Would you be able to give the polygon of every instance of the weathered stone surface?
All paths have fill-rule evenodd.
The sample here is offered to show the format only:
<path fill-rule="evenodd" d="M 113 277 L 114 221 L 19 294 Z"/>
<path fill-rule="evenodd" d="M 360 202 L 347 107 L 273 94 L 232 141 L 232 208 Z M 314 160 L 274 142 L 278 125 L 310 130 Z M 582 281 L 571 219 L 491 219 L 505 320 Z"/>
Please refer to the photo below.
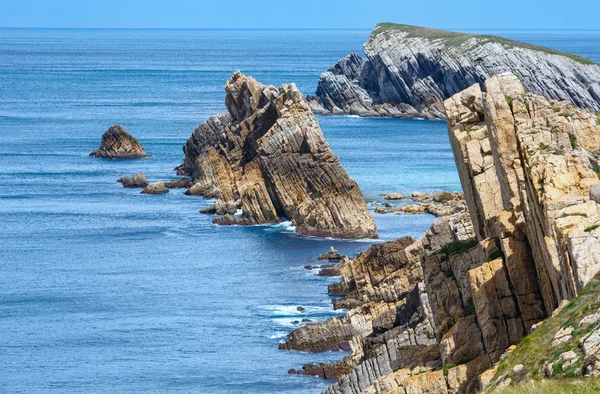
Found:
<path fill-rule="evenodd" d="M 600 67 L 587 59 L 545 48 L 496 37 L 451 32 L 404 25 L 384 23 L 377 26 L 364 46 L 365 60 L 356 54 L 350 54 L 322 74 L 319 78 L 315 96 L 309 97 L 309 103 L 316 113 L 339 115 L 350 114 L 366 116 L 445 118 L 442 102 L 446 99 L 476 83 L 481 84 L 491 76 L 504 72 L 510 72 L 518 75 L 528 91 L 556 100 L 567 100 L 581 107 L 599 111 L 600 107 Z M 477 111 L 462 113 L 462 120 L 477 123 L 479 116 Z"/>
<path fill-rule="evenodd" d="M 163 182 L 158 182 L 147 185 L 141 192 L 143 194 L 161 194 L 168 193 L 169 189 L 167 188 Z"/>
<path fill-rule="evenodd" d="M 341 260 L 347 256 L 345 256 L 341 255 L 339 251 L 335 250 L 331 245 L 329 252 L 323 254 L 319 256 L 318 255 L 318 260 L 323 260 L 334 261 L 336 262 Z"/>
<path fill-rule="evenodd" d="M 191 188 L 193 183 L 191 178 L 184 177 L 186 178 L 182 178 L 175 180 L 164 182 L 165 186 L 170 189 L 173 188 L 183 188 L 187 189 Z"/>
<path fill-rule="evenodd" d="M 120 125 L 113 125 L 103 134 L 100 148 L 90 153 L 89 155 L 101 158 L 109 158 L 113 159 L 128 158 L 142 158 L 150 156 L 149 154 L 144 151 L 142 146 L 137 139 L 128 132 Z"/>
<path fill-rule="evenodd" d="M 122 183 L 123 187 L 130 188 L 144 188 L 148 186 L 148 182 L 144 174 L 140 173 L 136 173 L 133 177 L 129 178 L 131 177 L 124 176 L 116 181 Z"/>
<path fill-rule="evenodd" d="M 228 113 L 214 116 L 199 126 L 184 145 L 185 159 L 178 171 L 192 175 L 195 183 L 188 194 L 200 194 L 208 198 L 216 198 L 215 212 L 224 217 L 215 219 L 217 224 L 253 224 L 276 223 L 285 218 L 290 219 L 299 234 L 345 238 L 377 238 L 376 227 L 358 185 L 350 179 L 330 149 L 315 118 L 302 95 L 293 84 L 283 85 L 277 89 L 260 83 L 236 71 L 225 86 Z M 236 215 L 239 208 L 242 215 Z"/>
<path fill-rule="evenodd" d="M 330 366 L 341 377 L 326 392 L 332 394 L 345 393 L 429 392 L 472 393 L 490 383 L 498 363 L 542 320 L 564 307 L 600 269 L 600 213 L 594 190 L 600 183 L 597 174 L 600 143 L 600 115 L 529 93 L 514 75 L 501 74 L 486 80 L 484 93 L 477 84 L 445 101 L 449 133 L 469 212 L 456 214 L 437 220 L 420 240 L 404 238 L 374 246 L 354 259 L 347 259 L 337 266 L 343 281 L 329 286 L 330 293 L 343 297 L 333 302 L 336 307 L 352 308 L 348 315 L 354 317 L 354 323 L 339 320 L 335 335 L 343 334 L 352 352 L 339 366 Z M 562 325 L 549 345 L 562 354 L 540 366 L 549 376 L 556 374 L 558 361 L 562 370 L 559 374 L 600 376 L 600 335 L 596 329 L 581 339 L 579 349 L 565 347 L 584 330 L 599 321 L 598 311 L 591 310 L 572 325 Z M 532 367 L 521 360 L 513 361 L 506 373 L 494 379 L 494 388 L 505 387 L 527 378 Z M 451 195 L 441 194 L 435 199 L 423 193 L 415 193 L 410 197 L 421 205 L 437 201 L 453 201 Z M 318 332 L 312 331 L 317 337 L 308 342 L 319 343 Z"/>

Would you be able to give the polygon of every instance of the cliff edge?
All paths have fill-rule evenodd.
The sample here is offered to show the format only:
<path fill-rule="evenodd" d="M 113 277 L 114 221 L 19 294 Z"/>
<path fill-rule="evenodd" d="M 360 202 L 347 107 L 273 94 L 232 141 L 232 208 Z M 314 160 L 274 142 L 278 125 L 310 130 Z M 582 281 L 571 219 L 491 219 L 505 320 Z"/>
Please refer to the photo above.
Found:
<path fill-rule="evenodd" d="M 476 83 L 482 85 L 491 76 L 505 72 L 513 73 L 519 77 L 527 91 L 555 100 L 568 101 L 582 108 L 600 111 L 600 66 L 586 58 L 543 47 L 510 40 L 494 36 L 459 33 L 399 24 L 383 23 L 376 26 L 364 48 L 365 59 L 354 53 L 341 60 L 322 74 L 319 78 L 315 96 L 308 97 L 314 113 L 339 115 L 346 114 L 408 118 L 445 119 L 444 100 Z"/>
<path fill-rule="evenodd" d="M 307 325 L 292 332 L 280 346 L 284 349 L 318 352 L 335 349 L 350 350 L 350 354 L 338 362 L 303 366 L 304 374 L 316 374 L 336 381 L 326 390 L 328 394 L 365 393 L 471 393 L 483 389 L 492 382 L 492 388 L 518 383 L 516 377 L 544 367 L 561 374 L 599 375 L 600 333 L 590 340 L 590 346 L 561 356 L 570 350 L 565 346 L 555 346 L 556 354 L 537 354 L 538 359 L 524 361 L 526 373 L 517 366 L 518 359 L 510 358 L 512 373 L 495 377 L 497 364 L 508 350 L 530 334 L 561 305 L 581 294 L 586 285 L 599 286 L 593 279 L 600 270 L 600 172 L 600 114 L 580 109 L 565 101 L 557 101 L 529 92 L 514 74 L 500 74 L 485 81 L 483 91 L 478 83 L 444 101 L 448 130 L 469 213 L 456 214 L 436 221 L 420 240 L 405 238 L 373 246 L 353 259 L 345 259 L 335 269 L 342 277 L 341 283 L 329 285 L 329 294 L 342 298 L 334 300 L 334 307 L 349 309 L 345 316 Z M 564 344 L 573 336 L 593 333 L 600 316 L 596 302 L 560 329 L 553 323 L 544 323 L 539 330 Z M 576 328 L 587 315 L 594 315 L 594 325 L 587 329 Z M 505 374 L 506 368 L 501 365 L 499 371 Z"/>

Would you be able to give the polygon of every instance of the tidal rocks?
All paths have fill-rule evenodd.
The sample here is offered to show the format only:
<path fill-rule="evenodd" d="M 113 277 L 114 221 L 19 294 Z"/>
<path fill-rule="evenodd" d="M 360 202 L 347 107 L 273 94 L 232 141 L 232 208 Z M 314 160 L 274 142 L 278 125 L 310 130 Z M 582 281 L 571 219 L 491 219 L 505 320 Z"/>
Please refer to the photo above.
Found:
<path fill-rule="evenodd" d="M 379 207 L 375 208 L 374 212 L 380 214 L 388 214 L 392 213 L 401 214 L 431 214 L 437 217 L 449 216 L 458 213 L 465 212 L 467 208 L 463 193 L 443 191 L 431 194 L 417 191 L 410 196 L 403 196 L 399 193 L 392 193 L 384 195 L 384 199 L 389 200 L 411 200 L 419 204 L 411 204 L 403 203 L 400 205 L 395 205 L 387 201 L 382 204 L 383 207 Z"/>
<path fill-rule="evenodd" d="M 528 91 L 556 100 L 566 100 L 580 107 L 600 111 L 600 66 L 585 58 L 546 48 L 492 36 L 458 33 L 390 23 L 383 23 L 376 26 L 364 48 L 366 59 L 352 53 L 323 73 L 319 78 L 315 96 L 308 97 L 314 113 L 339 115 L 348 114 L 363 116 L 374 116 L 440 119 L 445 119 L 444 100 L 476 83 L 482 85 L 489 77 L 504 72 L 517 74 Z"/>
<path fill-rule="evenodd" d="M 128 132 L 120 125 L 112 125 L 102 136 L 102 141 L 99 149 L 90 153 L 89 155 L 101 158 L 142 158 L 150 156 L 149 154 L 144 151 L 142 146 L 137 139 Z"/>
<path fill-rule="evenodd" d="M 163 182 L 158 182 L 150 184 L 141 191 L 142 194 L 164 194 L 169 192 L 169 190 L 165 185 Z"/>
<path fill-rule="evenodd" d="M 148 182 L 144 174 L 140 173 L 136 173 L 133 177 L 129 178 L 131 177 L 124 176 L 116 181 L 122 183 L 123 187 L 130 188 L 144 188 L 148 186 Z"/>
<path fill-rule="evenodd" d="M 350 179 L 328 146 L 316 120 L 303 97 L 294 84 L 285 84 L 278 88 L 262 84 L 236 71 L 225 86 L 228 113 L 214 116 L 199 126 L 184 146 L 185 159 L 178 171 L 191 175 L 195 184 L 187 192 L 216 199 L 214 212 L 223 216 L 213 221 L 219 224 L 240 224 L 249 225 L 281 222 L 283 217 L 289 219 L 300 235 L 327 236 L 342 238 L 377 238 L 376 227 L 358 185 Z"/>
<path fill-rule="evenodd" d="M 318 255 L 318 260 L 327 260 L 332 262 L 336 262 L 341 260 L 346 257 L 342 255 L 336 250 L 331 246 L 329 251 L 319 256 Z"/>
<path fill-rule="evenodd" d="M 193 183 L 191 178 L 184 177 L 179 179 L 164 182 L 165 186 L 170 189 L 175 188 L 183 188 L 188 189 L 192 187 Z"/>

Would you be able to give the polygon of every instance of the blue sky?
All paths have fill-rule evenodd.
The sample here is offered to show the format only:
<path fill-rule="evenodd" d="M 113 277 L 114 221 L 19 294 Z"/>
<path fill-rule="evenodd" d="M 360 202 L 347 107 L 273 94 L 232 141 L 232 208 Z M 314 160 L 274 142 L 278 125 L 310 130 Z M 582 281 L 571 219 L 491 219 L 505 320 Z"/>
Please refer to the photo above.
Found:
<path fill-rule="evenodd" d="M 410 0 L 339 0 L 335 1 L 319 0 L 281 0 L 275 1 L 255 0 L 61 0 L 0 0 L 0 27 L 55 27 L 156 28 L 372 28 L 377 22 L 388 21 L 439 28 L 470 29 L 600 29 L 600 0 L 572 0 L 567 2 L 556 0 Z"/>

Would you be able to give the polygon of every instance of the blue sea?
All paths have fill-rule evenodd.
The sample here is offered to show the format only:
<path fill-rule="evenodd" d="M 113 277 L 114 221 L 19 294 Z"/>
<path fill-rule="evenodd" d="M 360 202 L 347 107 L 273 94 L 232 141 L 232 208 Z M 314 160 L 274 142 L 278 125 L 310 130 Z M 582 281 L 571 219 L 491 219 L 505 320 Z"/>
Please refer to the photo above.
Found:
<path fill-rule="evenodd" d="M 197 212 L 212 202 L 174 190 L 165 195 L 142 195 L 115 182 L 119 177 L 143 171 L 150 181 L 176 179 L 173 168 L 181 163 L 183 143 L 203 120 L 224 110 L 224 83 L 236 69 L 268 84 L 295 83 L 304 94 L 314 93 L 318 75 L 349 52 L 361 52 L 369 30 L 86 30 L 0 29 L 0 393 L 194 392 L 199 393 L 319 393 L 329 384 L 316 378 L 288 375 L 288 369 L 344 357 L 342 353 L 310 354 L 278 350 L 277 344 L 303 319 L 319 321 L 335 315 L 325 286 L 336 278 L 323 278 L 304 268 L 332 246 L 350 257 L 367 248 L 373 241 L 351 241 L 298 237 L 287 222 L 276 226 L 222 227 L 212 225 L 212 217 Z M 381 200 L 380 193 L 423 191 L 460 190 L 444 122 L 346 117 L 318 117 L 326 138 L 351 177 L 358 182 L 367 200 Z M 554 31 L 501 31 L 487 32 L 581 54 L 600 63 L 600 32 Z M 116 122 L 121 124 L 140 140 L 152 157 L 138 160 L 104 160 L 87 156 L 100 145 L 100 135 Z M 375 215 L 382 242 L 405 235 L 421 236 L 434 218 L 428 215 Z"/>

